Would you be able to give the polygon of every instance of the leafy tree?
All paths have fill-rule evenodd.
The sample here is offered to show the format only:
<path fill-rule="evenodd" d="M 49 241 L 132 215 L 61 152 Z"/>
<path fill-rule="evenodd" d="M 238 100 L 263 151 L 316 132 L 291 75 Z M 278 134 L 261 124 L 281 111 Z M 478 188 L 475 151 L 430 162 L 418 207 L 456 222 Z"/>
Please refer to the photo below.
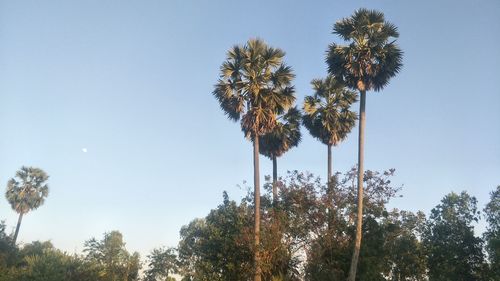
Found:
<path fill-rule="evenodd" d="M 20 251 L 19 252 L 20 256 L 24 257 L 27 256 L 33 256 L 42 255 L 45 251 L 54 250 L 54 248 L 53 244 L 49 241 L 42 241 L 44 242 L 38 241 L 34 241 L 32 242 L 24 245 Z"/>
<path fill-rule="evenodd" d="M 384 220 L 386 230 L 385 239 L 383 245 L 386 256 L 384 271 L 385 276 L 388 276 L 390 281 L 419 280 L 425 280 L 427 269 L 425 251 L 423 246 L 419 238 L 425 225 L 426 220 L 425 215 L 421 212 L 414 214 L 410 212 L 394 210 Z"/>
<path fill-rule="evenodd" d="M 11 265 L 6 271 L 0 271 L 0 280 L 5 281 L 41 281 L 45 280 L 50 281 L 103 281 L 99 275 L 95 265 L 83 260 L 82 258 L 76 255 L 69 255 L 57 249 L 49 242 L 35 241 L 26 245 L 18 252 L 16 263 Z"/>
<path fill-rule="evenodd" d="M 423 241 L 428 255 L 427 261 L 429 270 L 428 275 L 431 280 L 441 281 L 447 280 L 466 281 L 483 280 L 485 271 L 484 255 L 482 249 L 483 242 L 481 238 L 474 236 L 474 231 L 472 223 L 479 221 L 479 213 L 477 209 L 477 199 L 464 192 L 460 194 L 452 193 L 447 195 L 441 200 L 441 204 L 432 209 L 423 237 Z"/>
<path fill-rule="evenodd" d="M 301 113 L 296 107 L 292 107 L 284 114 L 280 115 L 277 119 L 276 125 L 272 131 L 259 137 L 259 152 L 273 161 L 273 202 L 277 201 L 277 182 L 278 178 L 277 173 L 277 159 L 293 147 L 297 147 L 301 139 L 300 126 Z"/>
<path fill-rule="evenodd" d="M 314 230 L 307 248 L 307 261 L 305 269 L 306 280 L 316 281 L 331 280 L 346 280 L 349 271 L 350 257 L 354 243 L 355 222 L 354 213 L 356 199 L 354 195 L 357 170 L 352 169 L 340 177 L 335 177 L 332 182 L 334 188 L 321 187 L 320 201 L 316 201 L 317 207 L 309 221 L 316 221 L 310 229 Z M 388 212 L 386 208 L 386 203 L 397 194 L 401 187 L 393 186 L 390 179 L 394 173 L 394 169 L 382 173 L 365 170 L 364 179 L 366 187 L 364 201 L 366 208 L 364 215 L 363 233 L 366 237 L 361 249 L 363 257 L 360 261 L 358 279 L 363 280 L 386 280 L 384 274 L 388 272 L 390 262 L 389 257 L 390 253 L 385 246 L 391 242 L 390 237 L 397 237 L 394 232 L 394 228 L 388 220 Z M 330 199 L 329 189 L 334 192 L 333 197 L 335 209 L 332 224 L 331 222 L 332 216 L 322 211 L 330 206 L 329 197 Z M 396 221 L 397 217 L 392 219 Z"/>
<path fill-rule="evenodd" d="M 171 248 L 163 248 L 159 248 L 153 249 L 150 255 L 148 255 L 148 268 L 145 272 L 145 281 L 154 281 L 167 280 L 170 274 L 177 273 L 178 271 L 178 264 L 175 249 Z"/>
<path fill-rule="evenodd" d="M 122 234 L 116 230 L 105 234 L 103 240 L 97 240 L 93 238 L 85 242 L 84 252 L 86 253 L 86 260 L 96 264 L 101 268 L 100 274 L 105 281 L 129 280 L 138 280 L 138 273 L 140 269 L 140 255 L 136 252 L 130 254 L 126 249 Z"/>
<path fill-rule="evenodd" d="M 21 273 L 19 277 L 19 281 L 64 281 L 68 280 L 69 275 L 68 269 L 73 261 L 72 258 L 53 248 L 49 249 L 45 249 L 42 253 L 35 255 L 31 255 L 25 256 L 24 261 L 26 268 Z"/>
<path fill-rule="evenodd" d="M 279 182 L 281 192 L 278 201 L 281 240 L 281 244 L 273 244 L 272 211 L 272 181 L 266 182 L 262 201 L 263 216 L 261 221 L 264 226 L 262 234 L 262 278 L 267 281 L 278 280 L 294 281 L 301 280 L 315 281 L 334 280 L 343 280 L 347 278 L 354 241 L 355 221 L 353 214 L 356 199 L 354 194 L 357 170 L 353 168 L 335 181 L 335 222 L 331 228 L 328 227 L 328 217 L 325 211 L 327 207 L 327 187 L 319 179 L 308 173 L 291 172 Z M 396 195 L 400 188 L 392 184 L 390 179 L 394 173 L 394 169 L 382 173 L 369 171 L 365 172 L 366 197 L 364 197 L 366 209 L 363 231 L 366 240 L 361 249 L 363 257 L 360 261 L 359 276 L 360 280 L 384 280 L 390 276 L 394 280 L 419 280 L 426 271 L 424 254 L 418 237 L 424 220 L 423 215 L 400 211 L 387 212 L 386 203 Z M 224 195 L 224 202 L 203 219 L 197 219 L 181 229 L 181 241 L 178 248 L 181 265 L 181 273 L 188 281 L 250 280 L 252 276 L 252 267 L 250 262 L 252 254 L 251 228 L 253 195 L 249 193 L 239 204 Z"/>
<path fill-rule="evenodd" d="M 488 225 L 486 232 L 485 231 L 484 236 L 486 243 L 486 248 L 489 255 L 490 264 L 491 268 L 491 272 L 493 276 L 500 276 L 500 186 L 497 186 L 496 190 L 490 193 L 490 202 L 488 202 L 484 210 L 484 211 Z"/>
<path fill-rule="evenodd" d="M 14 264 L 18 249 L 12 242 L 12 237 L 5 232 L 6 226 L 4 221 L 0 221 L 0 281 L 9 280 L 8 277 L 13 273 L 9 272 L 12 271 L 12 265 Z"/>
<path fill-rule="evenodd" d="M 226 60 L 222 65 L 220 71 L 220 78 L 214 89 L 213 94 L 219 102 L 222 109 L 231 120 L 236 121 L 241 120 L 241 127 L 247 137 L 253 141 L 254 185 L 255 208 L 254 213 L 254 264 L 255 270 L 254 281 L 261 281 L 260 249 L 260 186 L 259 163 L 259 137 L 272 131 L 276 125 L 277 114 L 281 114 L 293 105 L 294 99 L 294 89 L 291 83 L 294 76 L 290 67 L 283 64 L 284 51 L 267 46 L 263 41 L 256 39 L 251 39 L 243 46 L 235 46 L 228 51 Z"/>
<path fill-rule="evenodd" d="M 245 204 L 237 205 L 235 201 L 230 201 L 226 193 L 224 193 L 224 201 L 204 219 L 196 219 L 181 229 L 181 240 L 179 243 L 179 258 L 182 265 L 181 272 L 185 280 L 196 281 L 209 281 L 250 280 L 252 273 L 252 264 L 251 229 L 249 226 L 252 218 L 251 213 L 251 209 Z"/>
<path fill-rule="evenodd" d="M 332 154 L 331 147 L 337 145 L 346 138 L 354 126 L 357 118 L 355 113 L 350 110 L 351 105 L 357 101 L 356 93 L 347 89 L 345 86 L 332 76 L 329 76 L 325 79 L 314 79 L 311 83 L 315 92 L 313 96 L 306 96 L 304 102 L 304 109 L 303 124 L 309 131 L 312 136 L 318 139 L 328 147 L 328 181 L 330 181 L 332 174 Z"/>
<path fill-rule="evenodd" d="M 364 136 L 366 115 L 365 111 L 366 99 L 366 91 L 372 90 L 379 91 L 387 85 L 390 79 L 398 73 L 402 66 L 402 50 L 395 44 L 395 40 L 399 35 L 396 26 L 386 21 L 383 13 L 375 10 L 359 9 L 351 16 L 335 23 L 333 32 L 350 44 L 346 45 L 330 44 L 327 56 L 327 61 L 329 72 L 352 89 L 358 90 L 360 94 L 359 128 L 358 163 L 358 205 L 357 216 L 356 239 L 350 269 L 348 281 L 355 281 L 362 236 L 363 198 L 364 150 Z"/>
<path fill-rule="evenodd" d="M 38 168 L 30 167 L 23 167 L 16 173 L 16 178 L 11 178 L 7 184 L 6 197 L 12 208 L 15 211 L 19 214 L 18 222 L 13 239 L 13 243 L 16 243 L 23 215 L 41 206 L 44 202 L 46 197 L 48 196 L 49 188 L 46 182 L 49 177 L 44 171 Z"/>

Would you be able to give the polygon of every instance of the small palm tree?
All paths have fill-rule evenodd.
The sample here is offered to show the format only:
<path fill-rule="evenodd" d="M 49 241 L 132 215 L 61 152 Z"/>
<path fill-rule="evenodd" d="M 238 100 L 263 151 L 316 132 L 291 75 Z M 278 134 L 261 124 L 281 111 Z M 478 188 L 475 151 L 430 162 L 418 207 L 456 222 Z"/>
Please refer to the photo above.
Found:
<path fill-rule="evenodd" d="M 219 102 L 222 109 L 229 118 L 234 121 L 240 121 L 242 129 L 248 139 L 253 141 L 254 189 L 254 214 L 255 218 L 254 236 L 255 252 L 254 250 L 255 281 L 261 281 L 260 250 L 260 185 L 259 162 L 259 137 L 272 131 L 277 124 L 277 115 L 281 114 L 290 108 L 295 100 L 293 87 L 290 83 L 294 77 L 291 68 L 283 63 L 284 52 L 279 49 L 270 47 L 261 40 L 257 39 L 251 39 L 243 46 L 235 46 L 228 51 L 226 60 L 220 68 L 220 78 L 214 89 L 213 94 Z"/>
<path fill-rule="evenodd" d="M 301 114 L 299 110 L 295 107 L 288 110 L 285 114 L 280 115 L 277 119 L 278 120 L 276 125 L 272 131 L 259 137 L 259 152 L 273 161 L 273 202 L 276 203 L 277 197 L 277 158 L 281 157 L 285 153 L 290 149 L 297 146 L 301 140 L 300 124 Z"/>
<path fill-rule="evenodd" d="M 395 42 L 399 35 L 396 25 L 385 21 L 384 13 L 375 10 L 359 9 L 350 17 L 337 22 L 333 28 L 333 32 L 349 43 L 348 45 L 338 45 L 334 43 L 329 46 L 326 59 L 330 73 L 346 84 L 347 86 L 360 92 L 359 133 L 358 158 L 358 203 L 355 245 L 351 262 L 348 280 L 354 281 L 355 278 L 361 243 L 362 230 L 363 198 L 364 150 L 364 143 L 366 92 L 370 90 L 380 91 L 388 84 L 390 79 L 398 73 L 402 66 L 402 52 Z"/>
<path fill-rule="evenodd" d="M 13 240 L 14 244 L 16 243 L 19 231 L 23 216 L 25 214 L 40 207 L 44 202 L 49 192 L 49 188 L 46 182 L 49 177 L 44 171 L 38 168 L 30 167 L 23 167 L 16 173 L 16 177 L 9 180 L 7 184 L 6 197 L 12 208 L 15 211 L 19 214 L 18 221 Z"/>
<path fill-rule="evenodd" d="M 332 146 L 336 146 L 346 138 L 354 126 L 357 119 L 355 112 L 350 110 L 351 105 L 357 101 L 357 96 L 355 92 L 351 91 L 331 75 L 324 79 L 314 79 L 311 83 L 315 92 L 313 96 L 305 96 L 304 109 L 303 124 L 309 131 L 311 135 L 319 140 L 327 146 L 328 152 L 328 169 L 327 174 L 329 183 L 332 176 L 333 169 L 332 160 Z"/>

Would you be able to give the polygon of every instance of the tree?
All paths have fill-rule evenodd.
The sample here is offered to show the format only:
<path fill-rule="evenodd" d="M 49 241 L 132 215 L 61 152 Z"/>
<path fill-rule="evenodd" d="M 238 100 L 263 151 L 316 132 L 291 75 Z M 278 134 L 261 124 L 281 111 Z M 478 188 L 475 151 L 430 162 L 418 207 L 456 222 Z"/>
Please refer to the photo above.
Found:
<path fill-rule="evenodd" d="M 49 177 L 44 171 L 38 168 L 30 167 L 23 167 L 16 173 L 16 178 L 11 178 L 7 184 L 6 197 L 12 208 L 15 211 L 19 214 L 18 221 L 13 239 L 14 244 L 16 243 L 23 215 L 42 206 L 49 192 L 49 188 L 46 182 Z"/>
<path fill-rule="evenodd" d="M 386 259 L 384 269 L 384 275 L 389 277 L 388 280 L 395 281 L 410 281 L 425 280 L 427 268 L 424 248 L 419 238 L 426 223 L 425 216 L 421 211 L 416 214 L 406 211 L 392 210 L 383 221 L 385 229 L 385 240 L 383 244 Z"/>
<path fill-rule="evenodd" d="M 12 242 L 12 237 L 6 233 L 6 226 L 4 221 L 0 221 L 0 280 L 4 280 L 4 276 L 12 265 L 18 250 L 16 246 Z"/>
<path fill-rule="evenodd" d="M 91 262 L 98 264 L 101 269 L 100 275 L 103 276 L 103 280 L 108 281 L 126 280 L 130 281 L 134 280 L 138 280 L 138 273 L 140 269 L 140 255 L 136 252 L 130 254 L 126 249 L 122 234 L 118 231 L 113 231 L 104 234 L 104 238 L 101 240 L 96 240 L 94 237 L 84 243 L 84 250 L 87 254 L 86 259 Z"/>
<path fill-rule="evenodd" d="M 284 114 L 280 115 L 277 119 L 277 123 L 272 131 L 259 137 L 259 152 L 273 161 L 273 202 L 276 202 L 277 198 L 277 159 L 293 147 L 297 147 L 301 139 L 300 126 L 301 113 L 296 107 L 292 107 Z"/>
<path fill-rule="evenodd" d="M 304 102 L 304 109 L 303 124 L 309 131 L 311 135 L 319 140 L 328 147 L 328 183 L 332 176 L 332 156 L 331 147 L 337 145 L 346 138 L 354 126 L 357 118 L 355 113 L 350 110 L 351 105 L 358 100 L 355 92 L 349 90 L 330 74 L 326 79 L 314 79 L 311 83 L 315 92 L 313 96 L 306 96 Z"/>
<path fill-rule="evenodd" d="M 266 182 L 262 199 L 262 222 L 263 226 L 261 255 L 263 280 L 308 281 L 345 280 L 348 275 L 351 251 L 354 242 L 355 222 L 353 215 L 356 207 L 354 194 L 357 171 L 353 168 L 335 181 L 335 223 L 332 228 L 328 228 L 328 217 L 325 213 L 327 202 L 327 186 L 312 174 L 295 171 L 289 173 L 280 180 L 281 190 L 278 202 L 281 244 L 272 244 L 272 238 L 275 234 L 271 226 L 275 220 L 271 213 L 275 206 L 272 202 L 272 180 Z M 239 204 L 229 199 L 225 192 L 223 203 L 213 210 L 204 218 L 195 220 L 182 228 L 179 248 L 180 272 L 187 281 L 207 281 L 250 280 L 253 275 L 251 259 L 252 255 L 252 229 L 249 223 L 252 221 L 253 195 L 250 191 Z M 393 281 L 418 280 L 426 269 L 420 243 L 417 239 L 418 231 L 424 217 L 401 211 L 388 212 L 385 207 L 389 199 L 394 197 L 400 188 L 390 182 L 395 170 L 389 170 L 382 173 L 365 171 L 366 195 L 364 199 L 366 208 L 365 217 L 367 221 L 363 228 L 365 239 L 361 250 L 364 258 L 360 260 L 359 275 L 360 280 L 386 280 L 385 277 L 394 276 Z M 302 268 L 306 269 L 306 276 L 302 275 Z"/>
<path fill-rule="evenodd" d="M 294 89 L 291 83 L 294 76 L 290 67 L 283 64 L 284 51 L 267 46 L 263 41 L 256 39 L 251 39 L 243 46 L 235 46 L 228 51 L 226 61 L 221 65 L 220 76 L 213 93 L 225 114 L 233 121 L 241 120 L 241 127 L 247 138 L 253 140 L 254 190 L 255 205 L 254 214 L 254 264 L 255 270 L 254 281 L 261 281 L 260 250 L 260 186 L 259 163 L 259 137 L 272 131 L 276 125 L 277 114 L 281 114 L 291 107 L 295 99 L 294 94 Z"/>
<path fill-rule="evenodd" d="M 179 259 L 181 263 L 181 273 L 185 278 L 185 280 L 198 281 L 249 280 L 252 276 L 252 243 L 250 221 L 251 223 L 251 208 L 245 203 L 239 205 L 234 201 L 230 200 L 225 192 L 223 203 L 213 210 L 203 219 L 195 219 L 186 226 L 183 226 L 180 232 L 181 236 L 181 240 L 179 243 Z"/>
<path fill-rule="evenodd" d="M 106 281 L 99 276 L 96 265 L 84 260 L 79 255 L 70 255 L 57 249 L 48 241 L 43 242 L 35 241 L 26 245 L 16 254 L 16 262 L 12 263 L 10 267 L 0 270 L 0 280 L 3 281 L 95 281 Z"/>
<path fill-rule="evenodd" d="M 148 268 L 145 272 L 145 281 L 158 281 L 167 280 L 170 274 L 178 273 L 178 265 L 176 253 L 174 248 L 164 248 L 162 247 L 160 248 L 153 249 L 150 255 L 148 255 Z"/>
<path fill-rule="evenodd" d="M 472 223 L 476 223 L 479 219 L 479 213 L 477 209 L 477 199 L 464 192 L 460 194 L 452 193 L 447 195 L 442 199 L 440 204 L 433 208 L 423 235 L 423 241 L 427 253 L 428 273 L 429 279 L 439 281 L 443 280 L 469 281 L 482 280 L 486 271 L 482 249 L 483 242 L 481 238 L 474 236 L 474 229 Z"/>
<path fill-rule="evenodd" d="M 364 153 L 364 135 L 366 119 L 365 107 L 366 103 L 366 92 L 370 90 L 380 91 L 388 84 L 390 79 L 398 73 L 402 66 L 402 50 L 395 44 L 395 40 L 399 35 L 396 26 L 386 21 L 383 13 L 375 10 L 359 9 L 351 16 L 335 23 L 332 31 L 350 44 L 341 46 L 333 43 L 329 46 L 326 59 L 329 72 L 349 87 L 360 92 L 358 155 L 358 203 L 356 237 L 348 281 L 355 281 L 362 236 Z"/>
<path fill-rule="evenodd" d="M 484 209 L 484 212 L 486 216 L 486 220 L 488 224 L 486 232 L 485 231 L 484 236 L 486 243 L 486 247 L 489 257 L 490 262 L 491 272 L 493 276 L 500 276 L 500 186 L 497 186 L 496 190 L 490 193 L 490 200 Z"/>
<path fill-rule="evenodd" d="M 331 217 L 334 209 L 331 204 L 333 200 L 332 196 L 334 184 L 331 182 L 333 173 L 332 156 L 332 145 L 335 146 L 345 139 L 355 125 L 356 118 L 356 114 L 350 110 L 351 105 L 357 100 L 356 93 L 347 89 L 344 85 L 330 75 L 325 79 L 314 79 L 311 83 L 315 92 L 313 96 L 306 96 L 304 102 L 304 111 L 303 124 L 309 131 L 312 136 L 320 140 L 323 144 L 327 145 L 327 183 L 328 205 L 327 212 Z M 331 218 L 328 223 L 331 224 Z"/>
<path fill-rule="evenodd" d="M 356 201 L 355 197 L 357 170 L 354 168 L 344 174 L 334 178 L 331 184 L 335 185 L 333 189 L 326 186 L 321 188 L 320 200 L 316 201 L 316 206 L 308 220 L 314 222 L 309 228 L 313 234 L 307 246 L 306 280 L 315 281 L 332 280 L 346 280 L 349 272 L 351 250 L 354 246 L 355 220 L 353 215 L 356 208 Z M 390 269 L 394 264 L 389 258 L 394 255 L 386 245 L 391 244 L 400 237 L 392 223 L 396 223 L 400 218 L 394 214 L 389 221 L 386 205 L 389 200 L 394 197 L 401 188 L 392 184 L 391 178 L 394 174 L 394 168 L 383 172 L 365 171 L 364 179 L 366 187 L 364 201 L 365 206 L 363 232 L 365 240 L 360 250 L 364 257 L 359 261 L 358 280 L 386 280 L 383 273 L 390 273 Z M 323 211 L 331 206 L 329 201 L 330 195 L 328 190 L 333 190 L 333 195 L 335 211 L 330 215 Z M 334 224 L 329 223 L 333 216 Z"/>

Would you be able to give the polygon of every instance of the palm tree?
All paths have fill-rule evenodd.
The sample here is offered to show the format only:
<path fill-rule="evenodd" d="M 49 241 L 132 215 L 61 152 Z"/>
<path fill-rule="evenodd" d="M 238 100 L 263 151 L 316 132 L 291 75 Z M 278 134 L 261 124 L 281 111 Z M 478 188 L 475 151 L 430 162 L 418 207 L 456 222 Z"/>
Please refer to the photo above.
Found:
<path fill-rule="evenodd" d="M 254 241 L 255 245 L 254 258 L 255 274 L 254 281 L 261 281 L 260 250 L 260 186 L 259 163 L 259 137 L 272 131 L 277 123 L 277 115 L 282 113 L 289 109 L 295 100 L 293 87 L 290 83 L 294 77 L 291 68 L 283 63 L 284 52 L 279 49 L 270 47 L 260 39 L 252 39 L 242 46 L 235 46 L 228 51 L 226 60 L 220 68 L 220 77 L 213 92 L 222 109 L 229 118 L 235 122 L 239 120 L 243 131 L 248 139 L 253 141 L 254 189 L 254 222 Z"/>
<path fill-rule="evenodd" d="M 389 83 L 390 78 L 394 77 L 400 70 L 402 66 L 402 52 L 395 42 L 399 35 L 396 25 L 385 21 L 384 13 L 375 10 L 359 9 L 350 17 L 337 22 L 333 28 L 333 32 L 349 43 L 348 45 L 338 45 L 332 42 L 327 52 L 327 61 L 329 72 L 343 82 L 349 87 L 360 92 L 359 131 L 358 160 L 358 201 L 355 245 L 351 262 L 348 280 L 354 281 L 355 278 L 361 243 L 362 230 L 363 198 L 364 146 L 366 91 L 372 90 L 379 91 Z"/>
<path fill-rule="evenodd" d="M 16 175 L 17 181 L 15 178 L 11 178 L 7 184 L 6 197 L 12 208 L 15 211 L 19 214 L 18 221 L 13 240 L 14 245 L 17 239 L 23 215 L 43 205 L 46 197 L 48 196 L 49 188 L 46 182 L 49 177 L 44 171 L 38 168 L 30 167 L 26 167 L 22 166 L 17 172 Z"/>
<path fill-rule="evenodd" d="M 304 109 L 303 124 L 309 131 L 311 135 L 319 140 L 326 145 L 328 150 L 327 165 L 328 169 L 327 174 L 329 183 L 331 179 L 333 169 L 332 160 L 332 146 L 336 146 L 346 138 L 354 126 L 357 118 L 355 113 L 350 110 L 351 105 L 357 101 L 357 96 L 355 92 L 351 91 L 331 75 L 324 79 L 314 79 L 311 83 L 315 92 L 313 96 L 306 96 L 304 102 Z"/>
<path fill-rule="evenodd" d="M 301 139 L 300 127 L 301 113 L 296 107 L 292 107 L 284 114 L 278 116 L 276 125 L 272 131 L 259 137 L 259 152 L 273 161 L 273 202 L 276 203 L 277 199 L 277 158 L 281 157 L 285 153 L 290 149 L 297 146 Z"/>
<path fill-rule="evenodd" d="M 332 154 L 332 146 L 336 146 L 348 136 L 354 126 L 357 118 L 355 113 L 350 110 L 351 105 L 357 101 L 356 93 L 348 89 L 331 75 L 324 79 L 314 79 L 311 83 L 315 92 L 313 96 L 306 96 L 304 102 L 304 111 L 303 124 L 309 131 L 312 136 L 318 139 L 327 146 L 327 176 L 328 228 L 331 231 L 335 217 L 333 205 L 333 190 L 332 177 L 333 173 Z"/>

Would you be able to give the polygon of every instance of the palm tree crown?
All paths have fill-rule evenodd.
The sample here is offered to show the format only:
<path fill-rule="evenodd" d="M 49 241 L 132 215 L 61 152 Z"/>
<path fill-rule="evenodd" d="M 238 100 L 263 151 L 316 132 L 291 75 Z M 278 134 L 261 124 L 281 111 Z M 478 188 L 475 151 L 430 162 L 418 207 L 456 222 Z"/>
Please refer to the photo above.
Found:
<path fill-rule="evenodd" d="M 280 157 L 290 149 L 297 146 L 301 140 L 300 126 L 301 114 L 299 110 L 295 107 L 291 107 L 285 114 L 278 116 L 276 125 L 272 131 L 259 137 L 259 152 L 272 160 L 275 157 Z"/>
<path fill-rule="evenodd" d="M 237 121 L 241 119 L 242 129 L 247 137 L 251 138 L 265 134 L 271 131 L 276 124 L 276 115 L 282 113 L 291 107 L 295 99 L 294 94 L 294 87 L 290 85 L 294 75 L 290 67 L 283 63 L 284 52 L 280 49 L 269 47 L 262 41 L 258 39 L 251 39 L 243 46 L 235 46 L 228 51 L 226 60 L 222 65 L 220 71 L 220 77 L 213 93 L 219 102 L 222 109 L 231 120 Z"/>
<path fill-rule="evenodd" d="M 20 214 L 24 214 L 41 206 L 44 202 L 46 197 L 48 196 L 49 188 L 46 182 L 49 176 L 41 169 L 32 167 L 25 167 L 23 166 L 16 174 L 17 181 L 15 178 L 11 178 L 8 182 L 7 186 L 6 197 L 13 210 Z"/>
<path fill-rule="evenodd" d="M 313 96 L 305 96 L 304 109 L 303 124 L 309 131 L 312 136 L 318 139 L 326 145 L 336 145 L 345 139 L 354 126 L 357 119 L 356 113 L 350 110 L 351 105 L 357 101 L 357 96 L 355 92 L 349 90 L 340 82 L 332 76 L 329 76 L 325 79 L 314 79 L 311 83 L 315 92 Z"/>
<path fill-rule="evenodd" d="M 396 26 L 385 21 L 383 13 L 375 10 L 359 9 L 351 17 L 343 19 L 334 24 L 333 33 L 338 35 L 344 40 L 350 42 L 349 45 L 339 45 L 332 43 L 329 47 L 326 60 L 329 67 L 329 72 L 342 81 L 350 88 L 362 91 L 374 90 L 378 91 L 388 84 L 389 80 L 399 72 L 402 66 L 402 52 L 395 42 L 399 35 Z"/>

